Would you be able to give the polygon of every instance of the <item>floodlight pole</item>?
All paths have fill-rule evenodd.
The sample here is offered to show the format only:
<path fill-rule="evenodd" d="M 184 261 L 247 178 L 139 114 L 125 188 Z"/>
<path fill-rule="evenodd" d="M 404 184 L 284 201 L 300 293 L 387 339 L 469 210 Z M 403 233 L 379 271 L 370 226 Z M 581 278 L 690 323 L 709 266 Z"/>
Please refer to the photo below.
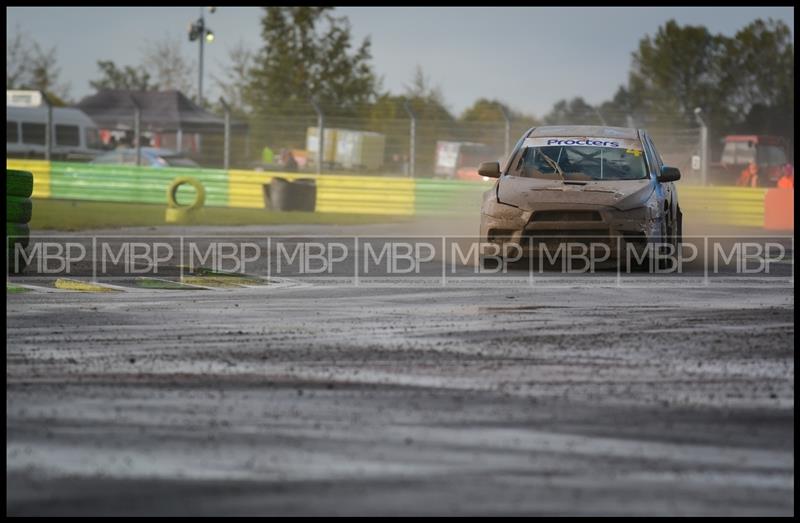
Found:
<path fill-rule="evenodd" d="M 198 71 L 199 69 L 198 90 L 198 105 L 202 107 L 203 99 L 203 59 L 204 53 L 205 27 L 203 7 L 200 7 L 200 17 L 199 22 L 200 26 L 199 49 L 199 63 Z"/>
<path fill-rule="evenodd" d="M 204 11 L 202 6 L 200 9 L 200 17 L 196 23 L 190 24 L 189 31 L 189 40 L 193 41 L 197 38 L 199 41 L 198 79 L 198 94 L 197 99 L 198 105 L 202 106 L 203 102 L 203 76 L 204 54 L 204 42 L 207 36 L 213 36 L 213 32 L 208 29 L 205 24 Z M 210 7 L 210 13 L 213 14 L 217 8 Z"/>

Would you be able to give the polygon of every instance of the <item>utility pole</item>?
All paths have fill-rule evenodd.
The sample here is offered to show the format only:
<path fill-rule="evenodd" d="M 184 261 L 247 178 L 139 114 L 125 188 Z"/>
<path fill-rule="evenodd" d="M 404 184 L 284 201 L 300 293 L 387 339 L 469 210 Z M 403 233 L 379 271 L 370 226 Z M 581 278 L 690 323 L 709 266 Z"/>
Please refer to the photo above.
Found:
<path fill-rule="evenodd" d="M 322 172 L 322 164 L 324 160 L 324 127 L 325 123 L 324 118 L 324 114 L 316 99 L 312 98 L 310 101 L 317 115 L 318 121 L 318 136 L 316 169 L 319 176 Z"/>
<path fill-rule="evenodd" d="M 500 104 L 500 109 L 505 122 L 504 150 L 504 155 L 508 156 L 510 149 L 510 141 L 511 121 L 510 116 L 504 106 Z"/>
<path fill-rule="evenodd" d="M 694 111 L 696 119 L 700 126 L 701 166 L 701 182 L 703 186 L 707 185 L 708 173 L 708 159 L 709 149 L 708 126 L 704 118 L 701 116 L 703 112 L 702 108 L 697 107 Z"/>
<path fill-rule="evenodd" d="M 46 121 L 45 144 L 45 160 L 50 161 L 51 160 L 53 140 L 53 129 L 52 106 L 51 102 L 44 91 L 45 90 L 40 90 L 42 100 L 46 106 Z"/>
<path fill-rule="evenodd" d="M 415 175 L 415 168 L 416 146 L 416 116 L 412 109 L 408 100 L 404 100 L 404 108 L 410 118 L 410 134 L 409 138 L 410 142 L 409 147 L 409 176 L 414 179 Z"/>
<path fill-rule="evenodd" d="M 132 95 L 130 97 L 131 101 L 134 106 L 134 139 L 135 147 L 136 165 L 141 166 L 141 107 Z"/>

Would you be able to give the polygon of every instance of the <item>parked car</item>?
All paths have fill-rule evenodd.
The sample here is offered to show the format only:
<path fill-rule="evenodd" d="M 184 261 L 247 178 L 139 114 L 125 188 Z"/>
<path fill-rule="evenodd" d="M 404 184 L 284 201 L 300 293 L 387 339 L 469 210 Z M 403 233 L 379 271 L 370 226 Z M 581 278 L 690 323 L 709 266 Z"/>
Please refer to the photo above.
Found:
<path fill-rule="evenodd" d="M 52 107 L 51 160 L 68 160 L 87 161 L 93 159 L 104 151 L 104 147 L 100 139 L 98 130 L 93 120 L 80 110 L 74 108 Z M 7 157 L 12 158 L 43 159 L 46 155 L 46 136 L 47 110 L 45 106 L 24 107 L 7 105 Z"/>
<path fill-rule="evenodd" d="M 644 129 L 592 126 L 553 126 L 529 129 L 522 137 L 501 169 L 499 162 L 484 162 L 479 169 L 480 175 L 498 179 L 493 188 L 485 193 L 481 213 L 481 241 L 502 246 L 503 242 L 518 245 L 529 254 L 540 251 L 543 244 L 576 240 L 605 243 L 613 255 L 630 243 L 637 249 L 651 242 L 669 244 L 677 249 L 682 239 L 682 215 L 674 182 L 680 179 L 680 170 L 665 165 L 649 134 Z"/>
<path fill-rule="evenodd" d="M 141 147 L 141 166 L 158 168 L 171 167 L 179 167 L 196 168 L 200 166 L 191 159 L 171 150 L 167 149 L 148 147 Z M 97 157 L 90 163 L 95 164 L 128 165 L 134 166 L 137 165 L 135 148 L 118 148 Z"/>

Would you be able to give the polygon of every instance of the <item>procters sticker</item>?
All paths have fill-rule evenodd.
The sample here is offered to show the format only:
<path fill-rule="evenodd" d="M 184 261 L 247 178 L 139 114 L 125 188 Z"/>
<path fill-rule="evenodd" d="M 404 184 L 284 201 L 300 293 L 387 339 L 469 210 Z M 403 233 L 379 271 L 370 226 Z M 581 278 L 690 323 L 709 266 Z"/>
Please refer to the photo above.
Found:
<path fill-rule="evenodd" d="M 528 147 L 582 146 L 585 147 L 597 147 L 621 149 L 625 149 L 627 152 L 634 151 L 640 152 L 642 149 L 641 143 L 636 140 L 627 140 L 615 138 L 593 137 L 537 137 L 525 139 L 524 145 Z"/>

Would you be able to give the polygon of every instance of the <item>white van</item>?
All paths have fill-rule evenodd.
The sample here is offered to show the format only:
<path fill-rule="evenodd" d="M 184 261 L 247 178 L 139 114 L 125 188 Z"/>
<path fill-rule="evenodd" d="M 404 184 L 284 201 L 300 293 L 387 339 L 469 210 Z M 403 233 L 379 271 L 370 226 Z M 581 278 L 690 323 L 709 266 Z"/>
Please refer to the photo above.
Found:
<path fill-rule="evenodd" d="M 66 160 L 89 161 L 104 151 L 96 125 L 91 118 L 79 109 L 72 108 L 52 107 L 51 160 Z M 31 107 L 7 106 L 7 158 L 45 158 L 45 131 L 47 115 L 45 106 Z"/>

